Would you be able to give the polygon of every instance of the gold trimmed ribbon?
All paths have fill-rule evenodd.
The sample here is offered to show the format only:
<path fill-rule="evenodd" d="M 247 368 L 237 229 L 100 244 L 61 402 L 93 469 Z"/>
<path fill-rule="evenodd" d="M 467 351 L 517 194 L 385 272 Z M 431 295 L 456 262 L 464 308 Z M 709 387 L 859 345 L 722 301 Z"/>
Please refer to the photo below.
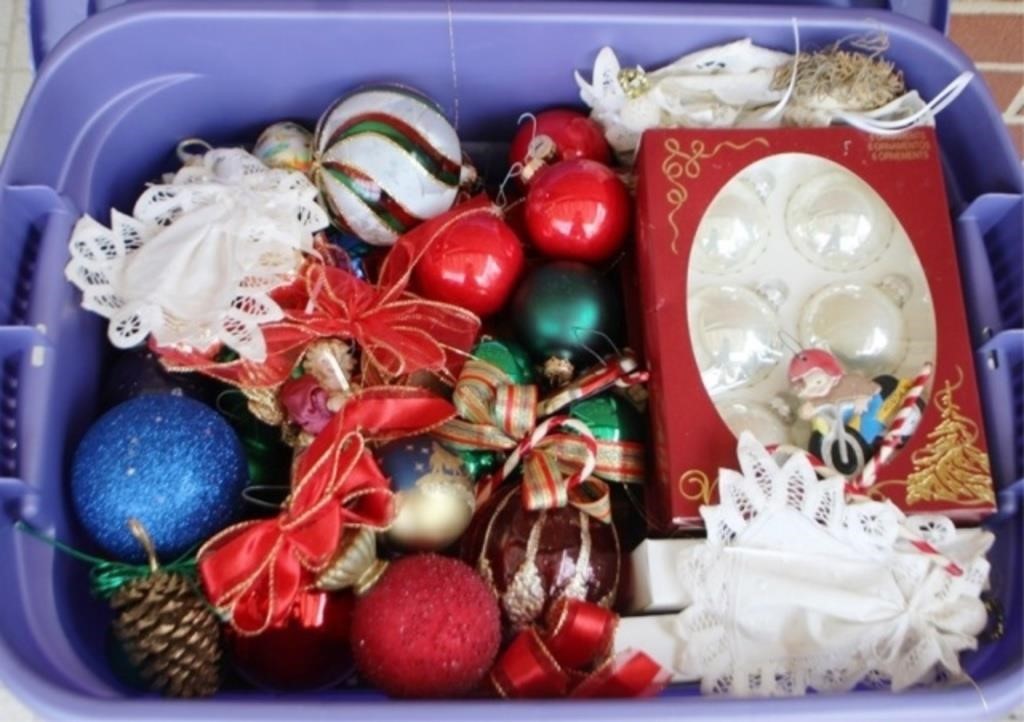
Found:
<path fill-rule="evenodd" d="M 512 699 L 537 698 L 603 698 L 656 696 L 670 681 L 672 675 L 644 652 L 628 650 L 615 654 L 613 650 L 618 618 L 616 614 L 594 603 L 562 597 L 553 605 L 542 626 L 532 626 L 519 633 L 499 657 L 488 676 L 485 688 L 498 697 Z"/>
<path fill-rule="evenodd" d="M 321 573 L 330 565 L 345 533 L 358 529 L 385 530 L 393 517 L 393 491 L 367 445 L 369 440 L 380 441 L 426 432 L 453 416 L 453 405 L 425 390 L 412 387 L 376 387 L 353 394 L 295 463 L 291 493 L 276 517 L 236 523 L 209 539 L 197 553 L 198 573 L 206 595 L 239 635 L 255 636 L 286 619 L 298 594 L 314 585 Z"/>
<path fill-rule="evenodd" d="M 639 442 L 597 440 L 584 422 L 559 412 L 574 401 L 592 396 L 614 386 L 625 387 L 646 381 L 647 373 L 638 370 L 635 357 L 623 356 L 599 368 L 542 400 L 536 386 L 515 384 L 500 368 L 479 359 L 466 361 L 455 387 L 453 401 L 459 417 L 440 426 L 434 433 L 440 440 L 459 450 L 486 450 L 508 453 L 501 470 L 480 482 L 477 488 L 477 503 L 482 504 L 518 470 L 522 471 L 523 506 L 532 510 L 573 506 L 605 523 L 611 521 L 610 491 L 606 481 L 618 483 L 639 483 L 644 479 L 644 448 Z"/>

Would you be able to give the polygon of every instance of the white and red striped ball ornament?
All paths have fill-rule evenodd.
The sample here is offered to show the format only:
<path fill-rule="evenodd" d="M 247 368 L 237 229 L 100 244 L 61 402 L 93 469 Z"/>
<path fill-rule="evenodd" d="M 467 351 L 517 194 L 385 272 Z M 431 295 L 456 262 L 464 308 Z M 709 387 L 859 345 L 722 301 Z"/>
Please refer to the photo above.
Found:
<path fill-rule="evenodd" d="M 403 87 L 384 86 L 361 89 L 333 103 L 319 120 L 315 135 L 316 166 L 315 177 L 329 212 L 337 226 L 370 244 L 385 246 L 393 244 L 399 236 L 421 222 L 447 211 L 454 204 L 461 182 L 472 177 L 472 168 L 464 165 L 459 139 L 454 128 L 435 103 L 415 91 Z"/>

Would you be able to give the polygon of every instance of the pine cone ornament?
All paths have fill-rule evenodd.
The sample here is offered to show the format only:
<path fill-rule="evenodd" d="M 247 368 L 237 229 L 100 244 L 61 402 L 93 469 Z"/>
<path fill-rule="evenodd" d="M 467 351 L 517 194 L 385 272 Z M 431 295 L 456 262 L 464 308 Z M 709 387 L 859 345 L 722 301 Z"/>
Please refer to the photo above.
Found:
<path fill-rule="evenodd" d="M 160 569 L 152 543 L 139 522 L 132 520 L 129 527 L 148 553 L 151 572 L 148 576 L 129 581 L 117 590 L 109 601 L 117 616 L 112 629 L 131 661 L 152 690 L 174 697 L 202 697 L 214 694 L 219 688 L 221 681 L 221 652 L 220 623 L 192 581 L 184 574 Z"/>

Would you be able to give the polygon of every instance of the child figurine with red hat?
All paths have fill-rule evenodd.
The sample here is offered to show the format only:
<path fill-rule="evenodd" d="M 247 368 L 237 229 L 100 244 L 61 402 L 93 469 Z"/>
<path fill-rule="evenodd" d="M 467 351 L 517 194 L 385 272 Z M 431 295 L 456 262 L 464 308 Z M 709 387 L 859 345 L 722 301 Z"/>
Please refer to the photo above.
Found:
<path fill-rule="evenodd" d="M 906 385 L 894 376 L 883 375 L 870 379 L 858 373 L 846 371 L 835 355 L 825 349 L 802 349 L 795 354 L 788 368 L 788 378 L 797 396 L 804 401 L 798 411 L 800 418 L 810 421 L 812 431 L 808 446 L 810 451 L 839 473 L 848 476 L 858 473 L 872 454 L 875 444 L 886 431 L 887 421 L 906 393 Z"/>

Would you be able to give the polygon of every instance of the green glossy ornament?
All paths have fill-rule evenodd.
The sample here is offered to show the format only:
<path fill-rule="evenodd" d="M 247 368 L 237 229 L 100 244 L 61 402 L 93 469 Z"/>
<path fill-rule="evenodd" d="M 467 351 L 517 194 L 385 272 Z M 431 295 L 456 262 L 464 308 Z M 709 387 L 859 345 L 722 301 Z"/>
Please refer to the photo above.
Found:
<path fill-rule="evenodd" d="M 516 384 L 528 384 L 534 382 L 535 377 L 531 361 L 525 349 L 516 342 L 489 338 L 484 338 L 470 351 L 473 356 L 498 368 L 508 375 L 512 382 Z"/>
<path fill-rule="evenodd" d="M 473 356 L 494 366 L 503 371 L 514 384 L 530 384 L 536 380 L 531 360 L 523 347 L 516 342 L 484 337 L 470 352 Z M 503 460 L 502 455 L 492 451 L 459 451 L 459 455 L 470 477 L 475 481 L 499 468 Z"/>
<path fill-rule="evenodd" d="M 477 450 L 473 451 L 459 451 L 458 454 L 470 478 L 475 481 L 479 480 L 483 476 L 489 474 L 497 470 L 500 466 L 502 462 L 502 456 L 495 452 L 484 450 Z"/>
<path fill-rule="evenodd" d="M 585 423 L 599 441 L 622 441 L 645 442 L 648 420 L 630 402 L 617 394 L 606 392 L 597 396 L 576 402 L 569 407 L 569 415 Z M 609 485 L 611 498 L 612 518 L 619 534 L 623 549 L 629 551 L 636 547 L 645 537 L 648 524 L 644 511 L 644 484 L 613 484 Z"/>
<path fill-rule="evenodd" d="M 542 363 L 553 357 L 566 360 L 579 367 L 595 362 L 597 357 L 613 351 L 621 345 L 624 328 L 622 302 L 620 291 L 607 277 L 585 264 L 573 262 L 553 262 L 535 268 L 520 285 L 513 302 L 513 317 L 520 339 L 535 360 Z"/>
<path fill-rule="evenodd" d="M 594 397 L 575 402 L 569 407 L 569 415 L 580 420 L 587 425 L 598 441 L 644 441 L 647 421 L 628 401 L 613 393 L 607 392 Z"/>
<path fill-rule="evenodd" d="M 218 409 L 234 428 L 242 444 L 246 456 L 249 472 L 250 484 L 254 486 L 281 485 L 288 482 L 291 473 L 292 449 L 282 441 L 280 429 L 264 423 L 255 417 L 249 409 L 247 400 L 242 392 L 231 389 L 221 393 L 217 402 Z"/>

